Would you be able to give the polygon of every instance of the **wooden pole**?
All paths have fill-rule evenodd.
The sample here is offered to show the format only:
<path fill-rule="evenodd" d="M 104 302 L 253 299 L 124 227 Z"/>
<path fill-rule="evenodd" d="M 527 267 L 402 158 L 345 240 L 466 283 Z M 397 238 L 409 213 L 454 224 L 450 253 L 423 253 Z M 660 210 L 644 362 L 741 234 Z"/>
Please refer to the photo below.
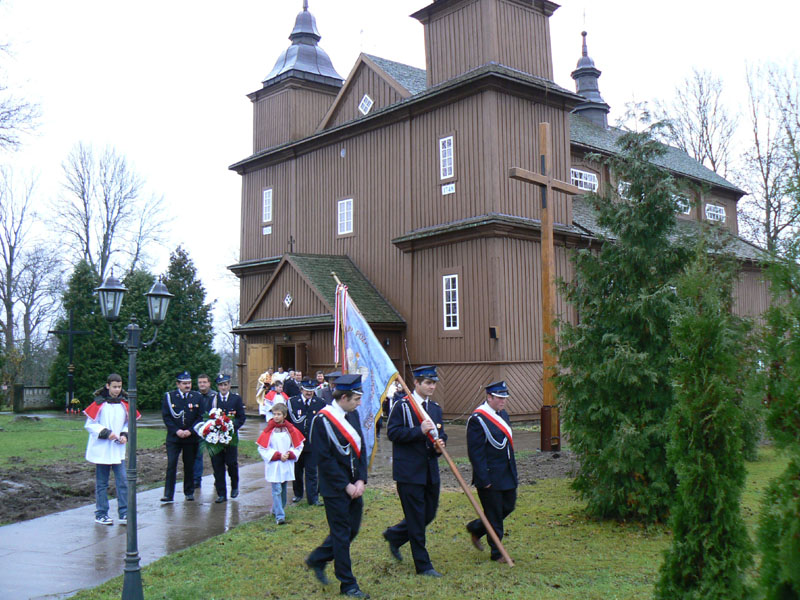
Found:
<path fill-rule="evenodd" d="M 486 530 L 492 540 L 509 566 L 513 567 L 514 563 L 510 556 L 507 552 L 482 509 L 472 494 L 470 489 L 453 460 L 447 451 L 442 440 L 428 433 L 428 437 L 439 450 L 449 466 Z M 402 377 L 398 373 L 398 379 L 410 402 L 416 402 L 412 393 L 407 386 Z M 422 407 L 417 406 L 421 413 L 427 418 L 429 418 Z"/>
<path fill-rule="evenodd" d="M 560 437 L 559 418 L 555 390 L 552 378 L 555 371 L 556 363 L 555 353 L 551 342 L 555 334 L 553 324 L 555 316 L 555 277 L 553 227 L 553 211 L 550 205 L 552 201 L 548 196 L 548 186 L 541 186 L 541 266 L 542 272 L 541 283 L 542 287 L 543 375 L 543 397 L 541 435 L 541 451 L 560 450 Z M 550 143 L 551 139 L 550 123 L 539 123 L 540 169 L 543 176 L 550 178 L 552 166 Z M 549 418 L 549 428 L 544 421 Z"/>

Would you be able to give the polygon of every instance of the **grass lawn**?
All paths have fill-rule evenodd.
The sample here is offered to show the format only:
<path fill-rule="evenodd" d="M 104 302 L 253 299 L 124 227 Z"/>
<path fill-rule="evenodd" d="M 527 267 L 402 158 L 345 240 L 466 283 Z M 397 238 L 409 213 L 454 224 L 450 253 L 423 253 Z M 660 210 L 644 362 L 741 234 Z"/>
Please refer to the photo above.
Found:
<path fill-rule="evenodd" d="M 665 526 L 648 527 L 591 521 L 582 514 L 583 505 L 570 490 L 569 480 L 551 479 L 520 487 L 517 509 L 507 520 L 506 548 L 517 563 L 514 569 L 488 561 L 488 551 L 481 553 L 472 548 L 463 525 L 475 515 L 461 492 L 442 492 L 439 514 L 428 530 L 428 547 L 435 567 L 446 576 L 436 581 L 415 576 L 408 545 L 402 549 L 405 559 L 400 565 L 392 561 L 380 532 L 401 517 L 400 503 L 392 492 L 367 489 L 363 527 L 351 550 L 354 571 L 361 587 L 375 598 L 551 599 L 602 600 L 649 598 L 670 534 Z M 339 595 L 331 564 L 326 571 L 333 583 L 323 588 L 302 565 L 303 559 L 328 533 L 322 510 L 303 505 L 287 509 L 288 526 L 277 527 L 267 518 L 238 527 L 208 541 L 155 562 L 143 570 L 144 596 L 149 599 L 191 600 L 275 598 L 286 599 L 326 598 Z M 756 525 L 760 495 L 768 481 L 784 469 L 787 462 L 770 448 L 762 449 L 759 461 L 748 465 L 749 474 L 742 509 L 751 533 Z M 122 587 L 121 576 L 97 588 L 79 593 L 75 598 L 84 600 L 118 598 Z"/>

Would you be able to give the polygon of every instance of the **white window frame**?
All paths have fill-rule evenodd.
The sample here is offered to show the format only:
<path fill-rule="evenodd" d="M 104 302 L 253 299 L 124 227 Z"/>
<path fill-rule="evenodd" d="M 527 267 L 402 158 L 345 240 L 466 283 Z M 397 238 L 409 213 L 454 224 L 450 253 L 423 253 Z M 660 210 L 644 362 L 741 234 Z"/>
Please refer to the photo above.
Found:
<path fill-rule="evenodd" d="M 617 189 L 618 195 L 622 198 L 626 200 L 631 200 L 630 196 L 630 192 L 631 186 L 630 182 L 624 180 L 620 180 L 617 185 Z"/>
<path fill-rule="evenodd" d="M 691 212 L 691 203 L 688 198 L 682 195 L 673 195 L 673 199 L 678 206 L 678 210 L 679 214 L 689 215 Z"/>
<path fill-rule="evenodd" d="M 459 294 L 458 287 L 458 274 L 448 274 L 442 276 L 442 289 L 443 329 L 446 331 L 456 331 L 460 329 Z"/>
<path fill-rule="evenodd" d="M 712 221 L 716 221 L 721 223 L 725 223 L 726 219 L 726 212 L 724 206 L 715 204 L 707 203 L 705 206 L 705 215 L 707 220 Z"/>
<path fill-rule="evenodd" d="M 374 103 L 373 99 L 367 94 L 364 94 L 359 104 L 358 108 L 361 113 L 366 116 L 370 111 Z"/>
<path fill-rule="evenodd" d="M 598 188 L 599 184 L 598 178 L 596 174 L 591 172 L 575 168 L 571 168 L 571 183 L 580 189 L 592 192 L 596 192 Z"/>
<path fill-rule="evenodd" d="M 267 188 L 262 191 L 262 222 L 267 223 L 272 222 L 273 218 L 273 188 Z"/>
<path fill-rule="evenodd" d="M 337 229 L 338 235 L 345 235 L 353 233 L 353 223 L 354 219 L 353 206 L 353 198 L 348 198 L 337 201 Z"/>
<path fill-rule="evenodd" d="M 454 169 L 454 135 L 448 135 L 439 139 L 440 180 L 444 180 L 453 178 L 455 174 Z"/>

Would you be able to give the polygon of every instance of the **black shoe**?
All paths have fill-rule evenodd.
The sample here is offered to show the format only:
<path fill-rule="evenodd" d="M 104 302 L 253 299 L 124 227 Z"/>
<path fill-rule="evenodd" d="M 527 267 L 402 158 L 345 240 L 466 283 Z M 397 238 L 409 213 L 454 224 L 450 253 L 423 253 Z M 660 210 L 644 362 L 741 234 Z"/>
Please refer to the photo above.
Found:
<path fill-rule="evenodd" d="M 172 498 L 165 496 L 160 499 L 160 502 L 165 503 L 171 503 L 173 502 L 173 498 Z"/>
<path fill-rule="evenodd" d="M 291 503 L 298 503 L 302 498 L 302 496 L 294 496 L 291 501 L 293 502 Z"/>
<path fill-rule="evenodd" d="M 369 595 L 358 588 L 353 588 L 346 591 L 341 592 L 341 595 L 352 597 L 368 599 L 371 597 Z"/>
<path fill-rule="evenodd" d="M 239 492 L 238 488 L 236 488 L 231 490 L 231 495 L 230 493 L 231 498 L 237 498 L 239 494 Z"/>
<path fill-rule="evenodd" d="M 215 499 L 215 503 L 223 503 L 227 501 L 227 498 L 223 496 L 218 496 L 216 500 Z"/>
<path fill-rule="evenodd" d="M 317 565 L 310 563 L 307 557 L 304 562 L 309 569 L 313 571 L 314 575 L 319 582 L 323 585 L 327 585 L 329 582 L 324 570 L 325 568 L 323 564 L 323 566 Z"/>
<path fill-rule="evenodd" d="M 384 530 L 383 536 L 389 545 L 389 549 L 390 553 L 395 560 L 399 562 L 403 560 L 400 550 L 399 546 L 394 545 L 389 539 L 386 532 Z"/>
<path fill-rule="evenodd" d="M 185 501 L 194 501 L 194 495 L 192 494 L 188 494 L 190 495 L 185 495 Z"/>
<path fill-rule="evenodd" d="M 321 501 L 317 500 L 316 500 L 312 502 L 309 502 L 309 505 L 314 506 L 324 506 L 324 505 Z"/>
<path fill-rule="evenodd" d="M 432 568 L 425 571 L 418 573 L 418 575 L 427 576 L 437 578 L 443 577 L 443 575 L 434 569 Z"/>

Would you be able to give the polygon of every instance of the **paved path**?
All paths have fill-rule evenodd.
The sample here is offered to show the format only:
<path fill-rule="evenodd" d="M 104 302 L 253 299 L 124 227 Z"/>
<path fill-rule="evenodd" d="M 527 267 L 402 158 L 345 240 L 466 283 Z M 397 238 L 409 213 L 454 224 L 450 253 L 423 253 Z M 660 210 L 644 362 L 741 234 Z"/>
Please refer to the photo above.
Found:
<path fill-rule="evenodd" d="M 127 540 L 125 526 L 103 526 L 94 523 L 94 503 L 85 506 L 18 523 L 0 527 L 0 600 L 54 599 L 67 597 L 82 589 L 93 587 L 122 574 Z M 213 474 L 205 475 L 201 489 L 195 492 L 195 502 L 184 502 L 180 480 L 176 486 L 175 503 L 162 505 L 159 500 L 163 491 L 161 487 L 137 493 L 138 543 L 142 566 L 231 529 L 269 514 L 271 507 L 271 495 L 265 486 L 263 462 L 240 466 L 240 496 L 223 504 L 214 504 Z M 382 434 L 372 471 L 391 478 L 391 445 Z M 455 457 L 466 455 L 464 426 L 448 427 L 450 454 Z M 264 425 L 263 418 L 249 418 L 242 432 L 243 439 L 255 439 Z M 538 448 L 538 433 L 521 432 L 514 437 L 518 448 Z M 160 415 L 145 414 L 139 423 L 143 427 L 159 427 Z M 110 517 L 116 517 L 116 501 L 112 499 Z"/>

